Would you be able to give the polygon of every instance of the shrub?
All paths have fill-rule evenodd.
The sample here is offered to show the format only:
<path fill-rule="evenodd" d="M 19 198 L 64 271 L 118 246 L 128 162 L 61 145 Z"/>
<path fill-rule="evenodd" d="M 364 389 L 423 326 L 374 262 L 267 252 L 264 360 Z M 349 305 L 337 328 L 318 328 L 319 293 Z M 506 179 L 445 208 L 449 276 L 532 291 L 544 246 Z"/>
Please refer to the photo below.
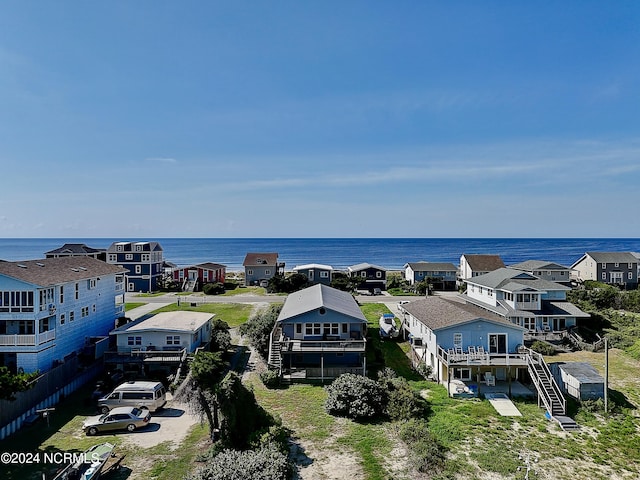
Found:
<path fill-rule="evenodd" d="M 225 280 L 225 282 L 223 284 L 225 290 L 235 290 L 237 287 L 238 289 L 238 283 L 235 281 Z"/>
<path fill-rule="evenodd" d="M 269 350 L 269 343 L 270 335 L 282 307 L 282 304 L 271 304 L 267 309 L 263 309 L 251 316 L 248 321 L 239 327 L 240 334 L 249 337 L 250 343 L 258 352 L 263 358 L 267 358 Z"/>
<path fill-rule="evenodd" d="M 211 458 L 206 466 L 200 469 L 195 474 L 187 476 L 187 480 L 241 480 L 249 478 L 255 480 L 286 480 L 290 477 L 291 468 L 287 455 L 283 453 L 273 444 L 267 444 L 255 450 L 242 451 L 226 449 Z"/>
<path fill-rule="evenodd" d="M 554 346 L 544 341 L 537 340 L 531 345 L 531 349 L 542 355 L 554 355 L 556 352 Z"/>
<path fill-rule="evenodd" d="M 429 379 L 433 373 L 433 367 L 429 365 L 428 365 L 424 362 L 419 362 L 415 367 L 416 372 L 426 379 Z"/>
<path fill-rule="evenodd" d="M 230 327 L 227 323 L 219 319 L 212 320 L 212 325 L 211 342 L 210 347 L 211 351 L 225 351 L 229 349 L 231 345 Z"/>
<path fill-rule="evenodd" d="M 207 295 L 216 295 L 225 293 L 225 288 L 223 284 L 219 282 L 215 282 L 217 283 L 206 283 L 203 288 L 203 292 Z"/>
<path fill-rule="evenodd" d="M 274 370 L 267 370 L 260 373 L 260 378 L 265 387 L 272 389 L 272 388 L 276 388 L 280 386 L 280 377 L 278 373 Z"/>
<path fill-rule="evenodd" d="M 435 473 L 440 471 L 444 468 L 446 456 L 446 450 L 429 431 L 427 423 L 422 419 L 412 419 L 405 422 L 400 426 L 399 433 L 400 438 L 406 443 L 411 452 L 411 461 L 416 469 L 423 473 Z"/>
<path fill-rule="evenodd" d="M 363 376 L 348 373 L 340 376 L 330 385 L 326 387 L 328 395 L 325 404 L 326 411 L 330 414 L 338 416 L 344 416 L 353 419 L 361 419 L 372 418 L 383 414 L 385 410 L 386 404 L 385 392 L 382 386 L 373 380 Z"/>

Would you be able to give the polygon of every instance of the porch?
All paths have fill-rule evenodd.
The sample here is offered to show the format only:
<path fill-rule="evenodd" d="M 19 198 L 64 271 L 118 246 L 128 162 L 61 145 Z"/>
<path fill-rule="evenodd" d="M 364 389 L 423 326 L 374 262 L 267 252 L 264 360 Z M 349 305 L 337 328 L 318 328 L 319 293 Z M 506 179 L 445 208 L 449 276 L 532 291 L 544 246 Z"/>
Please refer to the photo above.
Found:
<path fill-rule="evenodd" d="M 455 398 L 477 398 L 491 394 L 504 394 L 511 398 L 517 397 L 522 398 L 536 398 L 537 393 L 522 383 L 516 380 L 504 380 L 486 383 L 486 381 L 466 381 L 454 379 L 449 382 L 448 386 L 449 396 Z"/>

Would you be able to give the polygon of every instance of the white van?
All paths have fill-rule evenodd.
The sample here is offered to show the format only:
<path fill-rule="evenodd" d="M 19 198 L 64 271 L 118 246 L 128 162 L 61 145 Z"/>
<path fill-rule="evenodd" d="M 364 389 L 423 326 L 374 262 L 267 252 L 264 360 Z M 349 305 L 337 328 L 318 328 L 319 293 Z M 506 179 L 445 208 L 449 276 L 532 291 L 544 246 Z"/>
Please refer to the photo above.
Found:
<path fill-rule="evenodd" d="M 124 406 L 128 406 L 147 409 L 153 412 L 163 407 L 166 403 L 166 392 L 164 387 L 161 382 L 145 381 L 129 381 L 118 386 L 112 392 L 98 400 L 98 409 L 103 413 L 108 413 L 112 408 Z"/>

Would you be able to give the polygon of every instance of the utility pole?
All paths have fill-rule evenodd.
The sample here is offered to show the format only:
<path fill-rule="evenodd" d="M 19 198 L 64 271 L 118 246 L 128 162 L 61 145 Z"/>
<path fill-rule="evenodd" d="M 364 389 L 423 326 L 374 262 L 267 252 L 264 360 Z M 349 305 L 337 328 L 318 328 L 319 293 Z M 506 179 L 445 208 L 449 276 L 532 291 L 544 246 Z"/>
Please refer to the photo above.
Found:
<path fill-rule="evenodd" d="M 605 335 L 604 339 L 605 355 L 605 367 L 604 390 L 604 404 L 605 414 L 609 413 L 608 412 L 608 365 L 609 362 L 608 357 L 608 339 Z"/>

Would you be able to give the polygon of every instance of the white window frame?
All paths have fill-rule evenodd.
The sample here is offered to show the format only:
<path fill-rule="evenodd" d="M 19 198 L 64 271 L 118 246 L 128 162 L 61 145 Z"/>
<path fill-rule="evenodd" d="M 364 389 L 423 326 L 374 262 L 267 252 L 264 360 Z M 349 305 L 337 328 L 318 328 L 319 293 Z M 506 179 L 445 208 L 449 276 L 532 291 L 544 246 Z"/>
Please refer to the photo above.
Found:
<path fill-rule="evenodd" d="M 456 332 L 455 334 L 454 332 L 453 341 L 454 347 L 458 347 L 462 348 L 463 344 L 463 337 L 462 333 L 458 332 Z"/>
<path fill-rule="evenodd" d="M 133 255 L 132 253 L 129 253 L 125 254 L 125 260 L 130 261 L 134 260 L 133 259 Z"/>

